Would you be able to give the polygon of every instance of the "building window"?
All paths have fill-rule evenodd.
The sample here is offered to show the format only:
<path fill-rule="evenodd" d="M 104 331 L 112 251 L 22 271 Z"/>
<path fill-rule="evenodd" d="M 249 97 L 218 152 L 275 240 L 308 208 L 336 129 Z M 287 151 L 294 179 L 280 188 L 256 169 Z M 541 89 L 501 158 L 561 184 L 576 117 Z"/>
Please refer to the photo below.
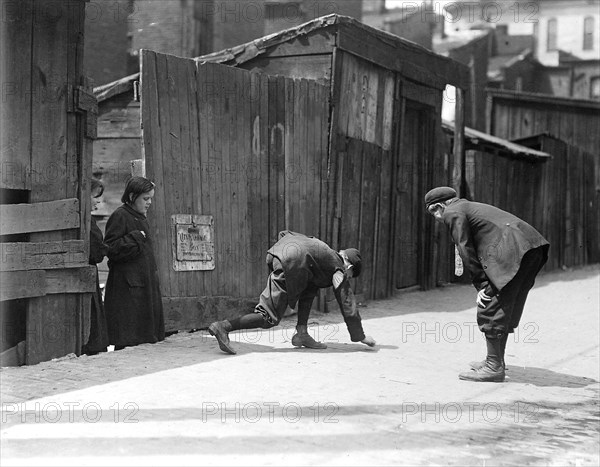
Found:
<path fill-rule="evenodd" d="M 594 17 L 586 17 L 584 21 L 583 49 L 584 50 L 594 50 Z"/>
<path fill-rule="evenodd" d="M 590 98 L 592 99 L 599 100 L 600 98 L 600 76 L 595 76 L 597 77 L 592 77 L 590 80 Z"/>
<path fill-rule="evenodd" d="M 557 50 L 557 20 L 553 18 L 548 20 L 547 27 L 547 51 L 553 51 Z"/>

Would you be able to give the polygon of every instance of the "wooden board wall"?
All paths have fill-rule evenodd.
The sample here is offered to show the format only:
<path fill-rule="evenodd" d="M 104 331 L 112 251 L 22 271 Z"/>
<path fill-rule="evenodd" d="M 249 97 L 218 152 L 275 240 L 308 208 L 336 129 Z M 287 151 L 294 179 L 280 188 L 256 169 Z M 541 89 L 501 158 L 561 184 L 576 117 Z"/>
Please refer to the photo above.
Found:
<path fill-rule="evenodd" d="M 327 213 L 327 240 L 337 248 L 358 247 L 363 257 L 363 272 L 357 281 L 356 290 L 367 298 L 381 298 L 389 296 L 397 289 L 413 286 L 428 288 L 436 285 L 439 267 L 446 266 L 438 261 L 438 251 L 434 249 L 435 227 L 423 213 L 422 197 L 436 180 L 445 181 L 448 177 L 448 164 L 443 162 L 446 155 L 439 150 L 441 90 L 411 81 L 400 75 L 341 50 L 336 50 L 334 54 L 333 105 L 330 159 L 333 170 L 337 175 L 334 181 L 335 188 L 330 189 Z"/>
<path fill-rule="evenodd" d="M 488 133 L 510 140 L 546 133 L 567 143 L 581 148 L 589 153 L 597 155 L 600 144 L 600 103 L 592 101 L 583 101 L 545 96 L 511 93 L 507 91 L 500 91 L 488 90 Z"/>
<path fill-rule="evenodd" d="M 577 266 L 599 261 L 598 246 L 600 235 L 598 220 L 598 204 L 594 181 L 594 161 L 592 155 L 563 141 L 547 136 L 536 137 L 540 144 L 539 148 L 554 157 L 546 162 L 531 162 L 480 152 L 474 154 L 474 174 L 471 184 L 473 188 L 473 200 L 488 203 L 515 214 L 535 227 L 551 244 L 546 270 Z"/>
<path fill-rule="evenodd" d="M 231 317 L 248 310 L 248 302 L 240 302 L 239 298 L 257 298 L 265 284 L 267 273 L 265 261 L 266 250 L 276 241 L 279 230 L 289 229 L 316 236 L 320 236 L 321 182 L 327 159 L 328 88 L 313 81 L 270 76 L 215 64 L 198 65 L 194 61 L 143 50 L 142 63 L 142 100 L 143 146 L 147 175 L 157 183 L 156 197 L 149 217 L 155 237 L 162 239 L 156 243 L 161 288 L 167 307 L 167 325 L 175 329 L 184 322 L 189 326 L 191 312 L 196 316 L 195 327 L 205 327 L 215 316 L 199 316 L 195 310 L 209 297 L 229 297 L 230 301 L 222 300 L 221 317 Z M 214 215 L 216 268 L 212 271 L 174 271 L 172 267 L 170 217 L 174 214 Z"/>
<path fill-rule="evenodd" d="M 89 327 L 90 284 L 88 263 L 89 247 L 91 152 L 90 139 L 95 132 L 95 101 L 87 98 L 90 88 L 83 75 L 83 37 L 85 1 L 76 1 L 64 6 L 48 0 L 3 3 L 2 39 L 2 83 L 9 87 L 3 98 L 1 140 L 3 162 L 9 160 L 10 172 L 2 171 L 1 187 L 10 199 L 12 190 L 23 190 L 19 201 L 29 203 L 29 207 L 3 206 L 3 213 L 26 212 L 29 222 L 13 222 L 11 232 L 19 236 L 19 240 L 3 240 L 2 250 L 13 249 L 20 252 L 3 266 L 2 307 L 10 315 L 11 300 L 29 297 L 25 306 L 26 320 L 25 341 L 26 363 L 31 364 L 72 353 L 79 353 Z M 56 212 L 70 212 L 69 218 L 58 222 L 34 214 L 52 205 Z M 36 293 L 21 286 L 19 276 L 35 284 Z M 59 272 L 45 269 L 65 270 Z"/>

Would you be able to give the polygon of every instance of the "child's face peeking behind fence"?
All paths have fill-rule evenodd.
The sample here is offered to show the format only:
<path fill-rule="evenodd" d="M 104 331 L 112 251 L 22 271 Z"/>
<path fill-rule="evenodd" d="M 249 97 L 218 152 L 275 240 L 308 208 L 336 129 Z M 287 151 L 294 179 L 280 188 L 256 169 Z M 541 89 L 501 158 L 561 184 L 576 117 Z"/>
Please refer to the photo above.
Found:
<path fill-rule="evenodd" d="M 151 206 L 152 200 L 154 196 L 155 190 L 153 189 L 148 192 L 142 193 L 130 204 L 133 209 L 141 214 L 146 215 L 149 208 Z"/>
<path fill-rule="evenodd" d="M 98 209 L 98 205 L 101 201 L 100 197 L 101 197 L 103 192 L 103 188 L 102 187 L 98 187 L 91 191 L 91 210 L 92 212 L 97 210 Z"/>

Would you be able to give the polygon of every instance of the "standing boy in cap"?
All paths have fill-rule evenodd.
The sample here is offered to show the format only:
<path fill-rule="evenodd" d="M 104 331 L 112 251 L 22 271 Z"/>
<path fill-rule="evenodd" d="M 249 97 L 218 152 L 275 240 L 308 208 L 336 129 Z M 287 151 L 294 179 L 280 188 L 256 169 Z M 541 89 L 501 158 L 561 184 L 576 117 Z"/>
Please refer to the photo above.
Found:
<path fill-rule="evenodd" d="M 290 231 L 284 231 L 279 233 L 279 241 L 267 252 L 267 262 L 270 272 L 266 287 L 262 293 L 255 311 L 239 318 L 211 323 L 208 331 L 217 338 L 221 350 L 230 354 L 236 353 L 230 344 L 228 333 L 235 330 L 261 328 L 267 329 L 276 326 L 281 320 L 287 307 L 294 308 L 298 304 L 298 311 L 296 332 L 292 338 L 292 344 L 297 347 L 305 347 L 315 349 L 326 349 L 326 345 L 316 341 L 308 334 L 307 325 L 312 303 L 320 288 L 334 286 L 334 293 L 353 342 L 361 342 L 371 347 L 375 345 L 375 341 L 364 334 L 360 317 L 349 281 L 350 278 L 359 276 L 361 268 L 361 257 L 357 249 L 348 249 L 337 252 L 319 239 Z M 347 297 L 352 302 L 349 310 L 343 305 Z"/>
<path fill-rule="evenodd" d="M 465 267 L 469 270 L 473 284 L 477 290 L 477 320 L 479 328 L 486 336 L 487 356 L 484 362 L 471 362 L 471 371 L 459 374 L 461 380 L 502 382 L 505 378 L 504 354 L 508 335 L 518 326 L 528 293 L 533 286 L 538 273 L 547 261 L 549 243 L 537 230 L 516 216 L 490 205 L 459 199 L 455 190 L 449 187 L 438 187 L 428 192 L 425 196 L 426 209 L 439 222 L 447 226 Z"/>

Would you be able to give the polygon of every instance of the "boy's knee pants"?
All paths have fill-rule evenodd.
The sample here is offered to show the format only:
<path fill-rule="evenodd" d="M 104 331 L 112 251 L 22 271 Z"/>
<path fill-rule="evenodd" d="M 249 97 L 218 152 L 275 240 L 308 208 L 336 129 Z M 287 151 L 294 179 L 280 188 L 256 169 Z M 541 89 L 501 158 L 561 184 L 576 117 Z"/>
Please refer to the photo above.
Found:
<path fill-rule="evenodd" d="M 477 307 L 477 321 L 480 330 L 486 334 L 490 335 L 510 333 L 517 327 L 520 321 L 528 294 L 535 282 L 536 276 L 547 260 L 541 247 L 527 252 L 522 259 L 520 268 L 514 278 L 483 308 Z"/>

